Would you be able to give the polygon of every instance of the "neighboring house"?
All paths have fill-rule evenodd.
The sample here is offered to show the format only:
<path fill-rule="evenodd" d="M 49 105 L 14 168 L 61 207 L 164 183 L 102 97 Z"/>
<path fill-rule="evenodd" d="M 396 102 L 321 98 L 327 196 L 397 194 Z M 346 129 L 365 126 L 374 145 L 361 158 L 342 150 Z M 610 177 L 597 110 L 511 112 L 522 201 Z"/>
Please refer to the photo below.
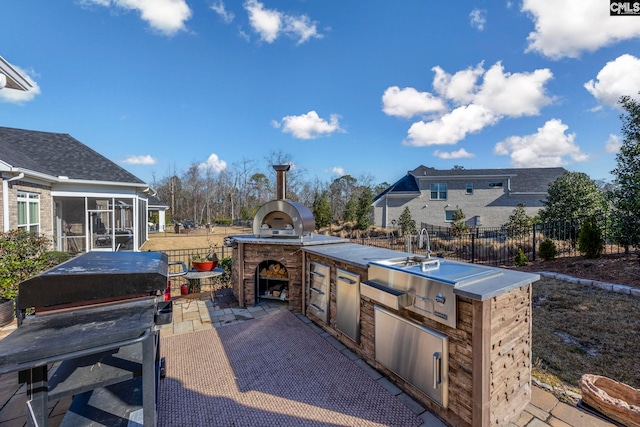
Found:
<path fill-rule="evenodd" d="M 567 172 L 564 168 L 477 169 L 460 169 L 440 170 L 420 165 L 374 198 L 374 223 L 379 226 L 392 228 L 407 205 L 418 227 L 422 223 L 435 226 L 450 226 L 457 208 L 461 209 L 466 216 L 465 221 L 470 227 L 499 227 L 505 224 L 518 204 L 524 204 L 527 215 L 534 216 L 543 206 L 549 185 Z"/>
<path fill-rule="evenodd" d="M 67 134 L 53 133 L 0 127 L 0 180 L 2 184 L 0 192 L 0 215 L 3 231 L 19 228 L 41 233 L 50 238 L 54 249 L 73 253 L 95 250 L 138 250 L 147 239 L 148 198 L 153 192 L 146 183 L 124 169 Z"/>
<path fill-rule="evenodd" d="M 148 199 L 149 231 L 152 232 L 164 232 L 166 225 L 166 211 L 170 208 L 160 201 L 155 195 L 151 195 Z M 152 217 L 157 214 L 158 223 L 152 222 Z"/>

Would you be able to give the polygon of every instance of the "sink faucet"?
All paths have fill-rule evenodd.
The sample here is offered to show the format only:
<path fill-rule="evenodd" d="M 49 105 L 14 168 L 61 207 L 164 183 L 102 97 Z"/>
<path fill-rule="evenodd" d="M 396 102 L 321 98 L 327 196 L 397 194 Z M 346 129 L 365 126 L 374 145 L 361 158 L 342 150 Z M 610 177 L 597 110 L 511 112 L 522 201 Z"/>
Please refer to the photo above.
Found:
<path fill-rule="evenodd" d="M 430 239 L 428 231 L 427 232 L 426 228 L 422 228 L 419 233 L 421 236 L 425 234 L 426 234 L 427 244 L 427 246 L 426 255 L 429 260 L 431 256 L 430 242 Z"/>

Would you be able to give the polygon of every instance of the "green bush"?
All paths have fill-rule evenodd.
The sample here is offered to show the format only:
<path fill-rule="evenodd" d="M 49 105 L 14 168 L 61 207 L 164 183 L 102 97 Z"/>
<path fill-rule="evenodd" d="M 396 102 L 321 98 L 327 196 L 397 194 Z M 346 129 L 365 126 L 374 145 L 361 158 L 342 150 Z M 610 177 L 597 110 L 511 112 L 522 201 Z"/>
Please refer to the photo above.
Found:
<path fill-rule="evenodd" d="M 522 267 L 528 265 L 528 259 L 525 254 L 523 250 L 519 248 L 514 259 L 514 265 L 518 267 Z"/>
<path fill-rule="evenodd" d="M 59 263 L 64 259 L 60 252 L 47 252 L 48 240 L 42 235 L 35 234 L 21 229 L 0 233 L 0 299 L 14 299 L 18 292 L 18 286 L 20 282 L 49 268 Z"/>
<path fill-rule="evenodd" d="M 542 260 L 547 261 L 555 259 L 557 253 L 556 244 L 550 239 L 548 238 L 539 244 L 539 255 Z"/>
<path fill-rule="evenodd" d="M 595 218 L 591 217 L 585 220 L 579 233 L 578 238 L 578 249 L 586 258 L 595 259 L 600 257 L 604 248 L 604 240 L 600 229 Z"/>
<path fill-rule="evenodd" d="M 232 224 L 232 219 L 227 217 L 219 217 L 215 219 L 215 224 L 216 224 L 220 226 L 231 226 Z"/>

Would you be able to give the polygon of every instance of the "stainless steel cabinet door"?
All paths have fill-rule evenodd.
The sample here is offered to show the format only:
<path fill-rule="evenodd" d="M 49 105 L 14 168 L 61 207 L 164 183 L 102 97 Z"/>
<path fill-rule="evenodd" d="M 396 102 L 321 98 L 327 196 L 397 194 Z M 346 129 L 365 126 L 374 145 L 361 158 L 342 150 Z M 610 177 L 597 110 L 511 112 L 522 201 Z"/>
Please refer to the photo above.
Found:
<path fill-rule="evenodd" d="M 360 279 L 359 275 L 343 270 L 337 268 L 336 273 L 337 292 L 336 299 L 336 328 L 356 343 L 360 343 Z"/>
<path fill-rule="evenodd" d="M 427 396 L 445 408 L 448 406 L 448 337 L 438 332 L 400 317 L 376 305 L 375 310 L 375 359 L 423 392 Z"/>

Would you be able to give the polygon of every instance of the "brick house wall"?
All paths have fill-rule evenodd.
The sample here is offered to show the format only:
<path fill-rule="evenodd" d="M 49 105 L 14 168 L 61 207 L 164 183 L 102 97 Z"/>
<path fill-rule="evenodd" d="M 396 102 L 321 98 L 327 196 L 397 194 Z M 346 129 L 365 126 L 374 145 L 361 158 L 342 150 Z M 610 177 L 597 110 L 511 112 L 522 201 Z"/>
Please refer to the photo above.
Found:
<path fill-rule="evenodd" d="M 51 187 L 43 185 L 31 183 L 24 181 L 12 181 L 8 183 L 8 195 L 9 225 L 9 229 L 16 229 L 18 224 L 18 218 L 17 197 L 18 191 L 22 191 L 26 192 L 39 194 L 40 210 L 39 208 L 40 233 L 45 235 L 50 241 L 51 248 L 53 245 L 53 202 L 51 192 Z M 0 206 L 0 214 L 3 215 L 2 206 Z M 0 186 L 0 200 L 2 196 Z"/>

